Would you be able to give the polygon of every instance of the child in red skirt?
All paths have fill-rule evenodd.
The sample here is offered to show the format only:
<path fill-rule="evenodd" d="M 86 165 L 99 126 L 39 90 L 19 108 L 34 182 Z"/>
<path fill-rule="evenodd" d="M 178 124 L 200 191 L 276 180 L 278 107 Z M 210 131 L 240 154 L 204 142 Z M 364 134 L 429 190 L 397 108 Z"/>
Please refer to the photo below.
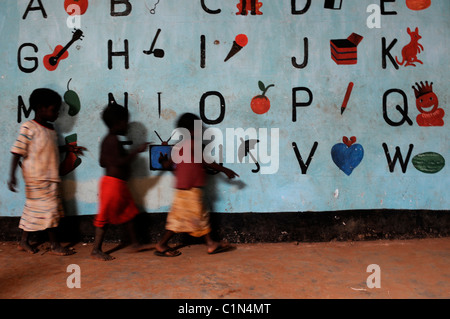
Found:
<path fill-rule="evenodd" d="M 94 246 L 90 256 L 105 261 L 115 259 L 112 256 L 102 251 L 102 245 L 108 224 L 119 224 L 128 223 L 130 233 L 133 244 L 138 244 L 134 234 L 132 221 L 139 212 L 136 206 L 128 187 L 127 181 L 130 174 L 130 163 L 134 160 L 138 153 L 144 152 L 147 149 L 148 143 L 144 143 L 133 151 L 129 153 L 124 149 L 118 138 L 118 135 L 124 136 L 127 132 L 129 115 L 127 109 L 115 103 L 107 105 L 104 111 L 102 117 L 109 130 L 101 144 L 100 165 L 105 168 L 105 174 L 100 181 L 99 190 L 99 209 L 94 221 L 94 225 L 96 228 Z"/>

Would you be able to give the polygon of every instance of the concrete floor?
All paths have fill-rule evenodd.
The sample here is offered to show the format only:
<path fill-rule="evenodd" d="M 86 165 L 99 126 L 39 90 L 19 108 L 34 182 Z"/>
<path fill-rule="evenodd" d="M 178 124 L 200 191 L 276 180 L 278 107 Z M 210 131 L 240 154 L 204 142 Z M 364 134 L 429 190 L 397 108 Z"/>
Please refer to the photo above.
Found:
<path fill-rule="evenodd" d="M 310 243 L 281 243 L 237 244 L 235 250 L 215 255 L 207 255 L 205 245 L 194 245 L 181 247 L 182 255 L 174 258 L 155 257 L 153 247 L 138 253 L 130 253 L 126 248 L 115 250 L 117 244 L 107 242 L 105 250 L 113 250 L 112 255 L 117 259 L 107 262 L 90 259 L 91 244 L 77 243 L 74 247 L 76 254 L 62 257 L 52 255 L 45 251 L 45 244 L 40 246 L 41 251 L 33 255 L 17 250 L 17 243 L 9 242 L 0 243 L 0 299 L 80 298 L 183 299 L 275 299 L 344 298 L 349 299 L 450 298 L 450 238 L 405 240 Z M 368 288 L 366 281 L 371 274 L 366 268 L 372 264 L 380 265 L 380 288 Z M 67 279 L 76 273 L 67 271 L 70 264 L 79 265 L 81 288 L 68 288 Z"/>

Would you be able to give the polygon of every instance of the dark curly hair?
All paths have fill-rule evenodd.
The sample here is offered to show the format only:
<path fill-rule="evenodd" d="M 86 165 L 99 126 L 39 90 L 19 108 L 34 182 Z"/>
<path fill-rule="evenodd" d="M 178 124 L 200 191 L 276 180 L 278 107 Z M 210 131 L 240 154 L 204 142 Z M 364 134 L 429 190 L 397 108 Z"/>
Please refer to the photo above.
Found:
<path fill-rule="evenodd" d="M 46 88 L 38 88 L 33 91 L 30 96 L 29 99 L 30 106 L 33 111 L 35 111 L 43 107 L 47 107 L 51 105 L 53 105 L 57 107 L 61 107 L 62 100 L 61 96 L 56 92 L 50 89 Z"/>
<path fill-rule="evenodd" d="M 196 120 L 200 120 L 200 118 L 196 115 L 192 113 L 183 113 L 179 118 L 177 122 L 177 127 L 182 128 L 184 128 L 190 131 L 193 131 L 194 129 L 194 124 Z"/>
<path fill-rule="evenodd" d="M 102 118 L 107 127 L 110 128 L 112 127 L 120 121 L 123 120 L 127 120 L 128 122 L 129 115 L 128 110 L 124 107 L 116 103 L 110 103 L 104 110 L 102 114 Z"/>

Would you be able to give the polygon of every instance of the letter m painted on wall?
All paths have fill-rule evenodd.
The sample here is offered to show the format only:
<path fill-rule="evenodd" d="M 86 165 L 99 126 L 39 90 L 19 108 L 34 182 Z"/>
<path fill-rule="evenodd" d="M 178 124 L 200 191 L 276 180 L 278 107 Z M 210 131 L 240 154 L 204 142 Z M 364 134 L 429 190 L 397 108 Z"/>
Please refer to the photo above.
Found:
<path fill-rule="evenodd" d="M 20 123 L 22 122 L 22 110 L 24 114 L 27 119 L 30 115 L 32 110 L 30 105 L 29 109 L 28 107 L 27 109 L 24 103 L 22 96 L 19 95 L 18 98 L 17 118 L 17 122 Z"/>

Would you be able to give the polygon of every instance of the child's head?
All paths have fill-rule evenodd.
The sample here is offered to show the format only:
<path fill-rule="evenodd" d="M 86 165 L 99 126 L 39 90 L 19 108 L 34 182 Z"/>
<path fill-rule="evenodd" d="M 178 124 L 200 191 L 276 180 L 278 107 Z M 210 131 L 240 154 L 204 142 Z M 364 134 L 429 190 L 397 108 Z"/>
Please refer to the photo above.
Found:
<path fill-rule="evenodd" d="M 128 110 L 124 107 L 116 103 L 111 103 L 103 110 L 102 119 L 111 132 L 112 131 L 117 134 L 122 135 L 126 134 L 128 124 L 129 116 Z"/>
<path fill-rule="evenodd" d="M 50 89 L 44 88 L 39 88 L 34 90 L 30 96 L 29 101 L 31 109 L 41 118 L 46 121 L 54 122 L 58 116 L 62 101 L 61 96 L 56 92 Z"/>
<path fill-rule="evenodd" d="M 200 118 L 196 115 L 192 113 L 183 113 L 179 118 L 177 123 L 177 127 L 182 128 L 184 128 L 192 132 L 194 131 L 195 123 L 196 120 L 200 120 Z"/>

